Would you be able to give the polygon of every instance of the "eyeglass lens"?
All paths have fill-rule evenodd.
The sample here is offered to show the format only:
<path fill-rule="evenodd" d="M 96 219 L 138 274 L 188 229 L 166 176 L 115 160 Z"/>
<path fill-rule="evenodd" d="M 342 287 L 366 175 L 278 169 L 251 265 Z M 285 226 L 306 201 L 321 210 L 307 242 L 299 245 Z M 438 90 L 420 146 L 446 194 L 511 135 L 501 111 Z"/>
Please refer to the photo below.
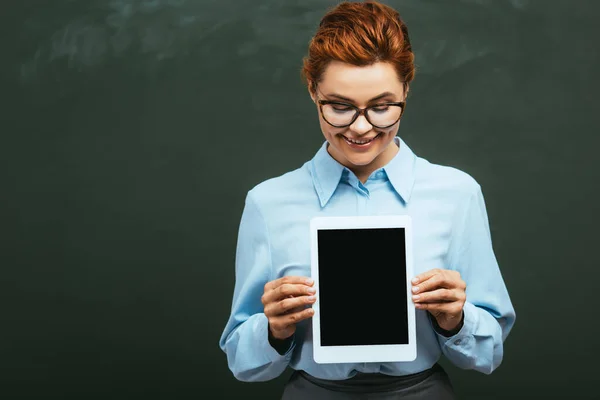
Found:
<path fill-rule="evenodd" d="M 402 111 L 401 106 L 395 105 L 382 105 L 366 109 L 366 112 L 368 121 L 375 126 L 385 127 L 393 124 L 400 118 Z M 339 104 L 325 104 L 322 108 L 323 116 L 330 124 L 342 126 L 351 124 L 358 111 L 351 107 Z"/>

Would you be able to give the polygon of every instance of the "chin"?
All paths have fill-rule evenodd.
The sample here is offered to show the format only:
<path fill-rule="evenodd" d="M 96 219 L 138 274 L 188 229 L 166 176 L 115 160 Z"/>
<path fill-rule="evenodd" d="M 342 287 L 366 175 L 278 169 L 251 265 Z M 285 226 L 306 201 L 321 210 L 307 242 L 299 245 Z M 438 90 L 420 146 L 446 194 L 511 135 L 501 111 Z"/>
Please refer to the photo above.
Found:
<path fill-rule="evenodd" d="M 352 149 L 341 135 L 331 135 L 328 139 L 338 157 L 340 157 L 346 160 L 346 162 L 357 167 L 364 167 L 373 163 L 385 150 L 393 141 L 394 135 L 384 133 L 377 141 L 371 148 L 363 150 Z"/>
<path fill-rule="evenodd" d="M 366 166 L 374 162 L 377 157 L 380 154 L 364 154 L 360 155 L 352 153 L 347 153 L 346 151 L 345 156 L 349 163 L 356 166 Z"/>

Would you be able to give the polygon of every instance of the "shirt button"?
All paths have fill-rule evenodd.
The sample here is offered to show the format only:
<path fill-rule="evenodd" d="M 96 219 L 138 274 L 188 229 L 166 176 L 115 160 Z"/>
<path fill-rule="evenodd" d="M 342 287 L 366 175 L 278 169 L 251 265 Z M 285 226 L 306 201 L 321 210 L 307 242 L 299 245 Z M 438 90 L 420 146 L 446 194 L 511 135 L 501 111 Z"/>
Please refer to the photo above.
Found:
<path fill-rule="evenodd" d="M 458 339 L 453 342 L 457 345 L 460 345 L 462 342 L 462 340 L 460 339 Z"/>

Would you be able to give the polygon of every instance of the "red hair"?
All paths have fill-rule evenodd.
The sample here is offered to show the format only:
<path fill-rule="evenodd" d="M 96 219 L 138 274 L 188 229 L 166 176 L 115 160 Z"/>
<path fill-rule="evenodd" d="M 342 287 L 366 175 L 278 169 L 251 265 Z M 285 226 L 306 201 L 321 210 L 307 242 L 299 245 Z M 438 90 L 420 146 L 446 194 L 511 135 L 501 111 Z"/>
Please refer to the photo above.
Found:
<path fill-rule="evenodd" d="M 358 66 L 366 66 L 378 62 L 388 62 L 394 67 L 400 80 L 404 85 L 406 91 L 415 74 L 414 57 L 408 34 L 407 27 L 401 19 L 398 12 L 388 6 L 375 1 L 368 1 L 361 3 L 344 1 L 328 11 L 322 19 L 315 35 L 309 43 L 308 55 L 303 59 L 302 77 L 306 84 L 311 84 L 310 90 L 314 93 L 323 73 L 330 62 L 335 60 Z"/>

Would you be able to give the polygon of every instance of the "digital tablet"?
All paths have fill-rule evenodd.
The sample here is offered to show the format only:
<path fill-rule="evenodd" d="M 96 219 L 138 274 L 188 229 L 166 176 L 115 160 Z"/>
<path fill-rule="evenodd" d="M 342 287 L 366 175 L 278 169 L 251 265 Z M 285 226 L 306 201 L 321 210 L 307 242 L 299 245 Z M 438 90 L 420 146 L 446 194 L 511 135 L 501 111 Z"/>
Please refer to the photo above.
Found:
<path fill-rule="evenodd" d="M 312 318 L 313 346 L 314 359 L 316 363 L 391 362 L 411 361 L 416 358 L 415 308 L 412 300 L 410 279 L 413 275 L 412 225 L 410 216 L 387 216 L 335 217 L 316 217 L 310 221 L 311 239 L 311 272 L 316 290 L 316 301 L 313 306 L 315 312 Z"/>

